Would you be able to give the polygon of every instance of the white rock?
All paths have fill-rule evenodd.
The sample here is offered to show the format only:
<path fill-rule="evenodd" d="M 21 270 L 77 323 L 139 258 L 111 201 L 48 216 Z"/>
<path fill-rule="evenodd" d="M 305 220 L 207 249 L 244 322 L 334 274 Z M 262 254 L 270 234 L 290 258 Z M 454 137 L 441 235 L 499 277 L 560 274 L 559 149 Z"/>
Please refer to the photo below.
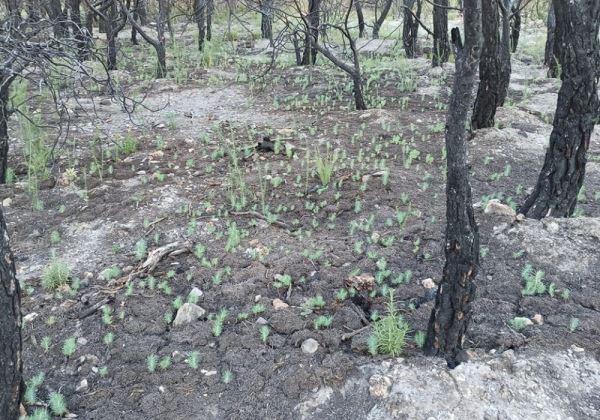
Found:
<path fill-rule="evenodd" d="M 369 379 L 369 392 L 372 397 L 382 399 L 387 397 L 392 383 L 391 379 L 387 376 L 376 374 Z"/>
<path fill-rule="evenodd" d="M 77 385 L 76 390 L 76 392 L 83 392 L 87 390 L 88 388 L 88 382 L 85 378 L 81 380 L 81 382 Z"/>
<path fill-rule="evenodd" d="M 304 341 L 301 346 L 302 352 L 305 354 L 313 354 L 318 350 L 319 344 L 315 339 L 311 338 L 309 338 Z"/>
<path fill-rule="evenodd" d="M 549 233 L 553 234 L 557 234 L 559 231 L 560 227 L 558 223 L 554 222 L 550 222 L 546 225 L 546 229 Z"/>
<path fill-rule="evenodd" d="M 509 206 L 502 203 L 497 199 L 490 199 L 484 210 L 484 214 L 492 214 L 505 216 L 516 217 L 516 212 Z"/>
<path fill-rule="evenodd" d="M 285 309 L 289 307 L 289 305 L 280 299 L 277 298 L 273 300 L 272 303 L 273 306 L 276 311 L 279 310 Z"/>
<path fill-rule="evenodd" d="M 268 324 L 268 322 L 265 318 L 261 317 L 260 317 L 256 320 L 256 324 L 260 325 L 264 325 Z"/>
<path fill-rule="evenodd" d="M 179 309 L 175 318 L 173 322 L 173 326 L 177 327 L 186 324 L 188 324 L 204 316 L 206 312 L 203 308 L 197 305 L 190 303 L 184 303 Z"/>
<path fill-rule="evenodd" d="M 81 346 L 87 345 L 88 341 L 87 339 L 83 337 L 79 337 L 77 340 L 77 344 Z"/>
<path fill-rule="evenodd" d="M 422 282 L 421 283 L 424 288 L 429 289 L 436 287 L 436 285 L 433 279 L 429 278 L 422 280 Z"/>
<path fill-rule="evenodd" d="M 199 298 L 203 297 L 203 291 L 197 287 L 193 287 L 188 296 L 196 296 L 199 300 Z"/>
<path fill-rule="evenodd" d="M 23 321 L 26 322 L 30 322 L 34 320 L 34 319 L 38 317 L 38 313 L 34 312 L 28 314 L 24 316 L 23 317 Z"/>
<path fill-rule="evenodd" d="M 3 207 L 10 207 L 12 203 L 12 199 L 10 197 L 6 197 L 2 202 Z"/>
<path fill-rule="evenodd" d="M 540 314 L 535 314 L 531 319 L 533 322 L 534 323 L 538 325 L 543 325 L 544 321 L 543 320 L 543 316 Z"/>

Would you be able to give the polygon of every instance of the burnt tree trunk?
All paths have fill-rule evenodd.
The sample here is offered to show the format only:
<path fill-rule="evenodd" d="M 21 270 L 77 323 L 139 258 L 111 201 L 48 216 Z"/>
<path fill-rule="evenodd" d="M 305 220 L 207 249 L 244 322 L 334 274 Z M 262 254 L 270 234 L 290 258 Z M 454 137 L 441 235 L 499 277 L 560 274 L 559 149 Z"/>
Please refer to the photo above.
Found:
<path fill-rule="evenodd" d="M 20 291 L 20 285 L 16 278 L 14 260 L 10 249 L 8 233 L 2 209 L 0 207 L 0 419 L 13 420 L 19 419 L 20 400 L 23 389 L 22 368 L 23 364 L 22 355 Z"/>
<path fill-rule="evenodd" d="M 547 19 L 547 37 L 545 47 L 544 63 L 548 68 L 548 77 L 553 78 L 558 78 L 558 56 L 556 55 L 555 42 L 556 18 L 552 2 L 549 7 Z"/>
<path fill-rule="evenodd" d="M 407 58 L 416 58 L 417 40 L 419 24 L 417 20 L 420 19 L 422 4 L 422 0 L 403 0 L 404 9 L 403 32 L 403 45 Z M 416 2 L 417 8 L 415 12 L 412 11 Z"/>
<path fill-rule="evenodd" d="M 385 0 L 385 2 L 382 9 L 380 14 L 376 19 L 373 25 L 373 33 L 372 35 L 375 40 L 379 37 L 379 32 L 391 8 L 393 1 L 394 0 Z"/>
<path fill-rule="evenodd" d="M 498 80 L 498 106 L 503 106 L 507 97 L 510 80 L 511 70 L 511 34 L 510 21 L 511 9 L 510 5 L 512 0 L 499 0 L 501 6 L 501 13 L 502 29 L 499 50 L 499 74 L 500 76 Z"/>
<path fill-rule="evenodd" d="M 4 184 L 6 181 L 6 176 L 8 168 L 9 137 L 8 132 L 8 123 L 10 115 L 9 108 L 9 99 L 10 85 L 13 81 L 7 73 L 0 76 L 0 184 Z"/>
<path fill-rule="evenodd" d="M 306 29 L 304 50 L 301 63 L 303 65 L 314 65 L 316 62 L 317 50 L 314 44 L 318 43 L 320 19 L 320 4 L 321 0 L 309 0 L 309 5 L 308 14 L 305 20 L 307 25 Z"/>
<path fill-rule="evenodd" d="M 81 0 L 69 0 L 69 3 L 71 11 L 71 21 L 72 31 L 74 35 L 77 45 L 78 53 L 78 58 L 81 62 L 87 60 L 89 56 L 89 52 L 87 48 L 87 36 L 85 32 L 85 28 L 82 26 L 81 17 L 81 12 L 80 8 L 81 4 Z"/>
<path fill-rule="evenodd" d="M 117 24 L 118 14 L 116 2 L 111 2 L 106 13 L 107 18 L 105 22 L 106 33 L 107 39 L 107 70 L 117 70 L 117 39 L 118 33 Z"/>
<path fill-rule="evenodd" d="M 157 54 L 157 63 L 156 78 L 159 79 L 166 77 L 167 72 L 166 59 L 166 50 L 165 46 L 166 42 L 165 35 L 165 24 L 170 20 L 168 0 L 158 0 L 159 12 L 157 23 L 157 43 L 153 45 Z"/>
<path fill-rule="evenodd" d="M 521 15 L 520 11 L 521 5 L 521 1 L 519 0 L 512 6 L 511 15 L 512 13 L 511 22 L 511 49 L 512 53 L 515 53 L 517 49 L 520 35 L 521 25 Z"/>
<path fill-rule="evenodd" d="M 359 38 L 363 38 L 364 37 L 365 29 L 365 23 L 363 11 L 362 6 L 362 0 L 355 0 L 354 3 L 355 8 L 357 16 L 359 32 Z"/>
<path fill-rule="evenodd" d="M 496 109 L 499 105 L 500 97 L 499 86 L 498 82 L 500 78 L 500 60 L 499 13 L 498 1 L 503 0 L 481 0 L 483 42 L 479 64 L 479 74 L 480 80 L 474 105 L 471 123 L 473 129 L 485 128 L 494 126 Z"/>
<path fill-rule="evenodd" d="M 272 16 L 273 8 L 273 0 L 263 0 L 260 2 L 261 22 L 261 37 L 264 39 L 268 39 L 272 42 L 272 28 L 273 20 Z"/>
<path fill-rule="evenodd" d="M 429 322 L 425 346 L 425 350 L 428 355 L 437 355 L 445 357 L 449 366 L 454 367 L 465 359 L 463 344 L 466 332 L 471 316 L 471 303 L 474 299 L 476 287 L 474 283 L 479 263 L 479 234 L 473 210 L 465 141 L 467 115 L 473 101 L 473 88 L 476 78 L 481 45 L 481 0 L 463 0 L 465 43 L 463 48 L 458 28 L 452 29 L 452 42 L 455 47 L 456 61 L 456 69 L 446 124 L 447 175 L 446 194 L 447 206 L 446 210 L 445 263 L 442 279 L 437 292 L 435 303 Z"/>
<path fill-rule="evenodd" d="M 574 213 L 579 192 L 584 180 L 588 150 L 592 132 L 600 111 L 600 104 L 597 92 L 598 69 L 600 65 L 600 44 L 597 39 L 600 22 L 600 0 L 575 1 L 553 0 L 556 20 L 555 49 L 558 53 L 561 70 L 562 85 L 559 91 L 557 104 L 549 146 L 546 152 L 545 160 L 536 185 L 519 210 L 523 214 L 529 217 L 538 219 L 549 216 L 556 217 L 569 217 Z"/>
<path fill-rule="evenodd" d="M 207 0 L 206 7 L 206 39 L 207 41 L 211 41 L 212 37 L 212 21 L 214 10 L 214 0 Z"/>
<path fill-rule="evenodd" d="M 198 29 L 198 50 L 203 52 L 206 35 L 206 25 L 205 21 L 206 7 L 206 0 L 194 0 L 194 16 Z"/>
<path fill-rule="evenodd" d="M 436 0 L 433 9 L 433 34 L 434 41 L 432 55 L 432 66 L 435 67 L 447 62 L 449 57 L 450 49 L 448 38 L 448 0 Z"/>

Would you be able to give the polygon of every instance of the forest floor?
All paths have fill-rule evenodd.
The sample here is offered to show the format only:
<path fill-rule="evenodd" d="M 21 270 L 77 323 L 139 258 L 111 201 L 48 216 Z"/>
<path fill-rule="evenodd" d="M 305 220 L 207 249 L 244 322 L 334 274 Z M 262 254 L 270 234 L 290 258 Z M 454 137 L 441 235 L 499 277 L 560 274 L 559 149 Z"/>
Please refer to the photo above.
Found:
<path fill-rule="evenodd" d="M 276 68 L 265 80 L 255 82 L 223 67 L 205 70 L 195 81 L 180 86 L 171 80 L 156 82 L 144 103 L 160 111 L 141 110 L 129 120 L 110 99 L 102 100 L 93 119 L 83 114 L 73 121 L 75 127 L 49 182 L 38 193 L 45 209 L 32 211 L 25 173 L 17 170 L 18 182 L 0 189 L 23 293 L 25 378 L 46 374 L 37 394 L 42 401 L 53 390 L 65 395 L 69 411 L 82 419 L 433 418 L 600 418 L 600 132 L 593 135 L 585 183 L 575 219 L 518 220 L 512 215 L 483 212 L 493 198 L 509 205 L 519 204 L 536 181 L 549 137 L 558 84 L 525 55 L 516 55 L 507 105 L 498 112 L 496 128 L 478 130 L 468 142 L 476 216 L 481 233 L 481 263 L 472 320 L 465 344 L 472 360 L 449 372 L 443 360 L 422 357 L 414 336 L 425 330 L 444 263 L 445 193 L 444 122 L 453 66 L 430 70 L 428 59 L 404 60 L 400 70 L 383 60 L 372 95 L 381 109 L 350 111 L 350 90 L 336 88 L 344 76 L 325 68 Z M 400 359 L 368 354 L 369 322 L 385 314 L 389 289 L 394 289 L 397 308 L 411 327 Z M 44 269 L 55 258 L 70 267 L 71 285 L 52 292 L 40 286 Z M 156 267 L 133 276 L 151 251 L 177 241 L 180 251 L 161 259 Z M 178 306 L 189 300 L 205 310 L 185 324 L 174 326 Z M 543 293 L 523 296 L 528 264 L 545 285 Z M 331 181 L 325 188 L 314 170 L 318 159 L 335 161 Z M 357 292 L 353 298 L 349 285 L 358 278 L 373 283 L 377 293 Z M 264 134 L 282 145 L 273 153 L 254 149 Z M 63 342 L 75 337 L 76 349 L 69 357 L 63 354 Z M 120 156 L 103 154 L 117 143 L 128 145 Z M 18 169 L 24 163 L 17 146 L 10 165 Z M 519 331 L 510 323 L 516 316 L 531 320 Z M 147 358 L 153 354 L 159 362 L 153 372 Z"/>

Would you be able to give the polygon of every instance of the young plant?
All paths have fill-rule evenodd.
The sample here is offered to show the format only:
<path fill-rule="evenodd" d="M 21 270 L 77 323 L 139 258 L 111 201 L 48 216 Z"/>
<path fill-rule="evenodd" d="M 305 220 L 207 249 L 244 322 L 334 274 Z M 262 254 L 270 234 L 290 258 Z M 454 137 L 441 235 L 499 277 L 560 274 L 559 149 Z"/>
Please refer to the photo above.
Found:
<path fill-rule="evenodd" d="M 538 270 L 534 273 L 532 265 L 527 264 L 524 268 L 522 272 L 522 276 L 525 281 L 525 286 L 522 292 L 522 296 L 531 296 L 544 294 L 546 290 L 546 286 L 543 281 L 545 276 L 545 272 Z"/>
<path fill-rule="evenodd" d="M 376 338 L 378 352 L 382 354 L 388 354 L 395 357 L 401 353 L 405 345 L 405 336 L 409 329 L 409 325 L 398 312 L 395 304 L 394 295 L 394 290 L 390 288 L 389 295 L 389 299 L 387 303 L 387 314 L 373 324 L 373 334 Z"/>
<path fill-rule="evenodd" d="M 268 326 L 266 325 L 262 325 L 260 328 L 260 337 L 263 344 L 266 344 L 267 342 L 268 337 L 270 333 L 270 330 Z"/>
<path fill-rule="evenodd" d="M 200 353 L 197 351 L 192 351 L 189 355 L 186 361 L 191 368 L 194 369 L 198 369 L 200 361 Z"/>
<path fill-rule="evenodd" d="M 75 337 L 69 337 L 64 341 L 62 349 L 62 353 L 67 357 L 69 357 L 75 353 L 77 347 L 77 343 Z"/>
<path fill-rule="evenodd" d="M 219 337 L 222 333 L 224 321 L 228 313 L 226 309 L 221 309 L 215 316 L 213 321 L 212 332 L 215 337 Z"/>
<path fill-rule="evenodd" d="M 158 364 L 158 358 L 155 354 L 151 354 L 147 356 L 146 361 L 147 370 L 151 373 L 155 372 L 157 364 Z"/>
<path fill-rule="evenodd" d="M 54 258 L 50 263 L 44 270 L 41 281 L 43 287 L 48 290 L 55 290 L 64 285 L 69 284 L 70 268 L 62 261 Z"/>
<path fill-rule="evenodd" d="M 52 392 L 49 396 L 48 404 L 52 413 L 56 416 L 62 416 L 68 412 L 67 407 L 65 399 L 63 395 L 57 392 Z"/>

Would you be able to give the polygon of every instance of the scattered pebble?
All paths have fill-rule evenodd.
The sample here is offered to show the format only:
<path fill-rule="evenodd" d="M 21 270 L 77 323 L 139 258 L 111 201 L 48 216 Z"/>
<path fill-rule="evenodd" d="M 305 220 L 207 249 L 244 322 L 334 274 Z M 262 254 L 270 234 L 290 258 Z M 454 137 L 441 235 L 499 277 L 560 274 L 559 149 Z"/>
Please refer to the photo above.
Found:
<path fill-rule="evenodd" d="M 268 324 L 268 322 L 265 318 L 261 317 L 259 317 L 256 321 L 257 324 L 260 325 L 264 325 Z"/>
<path fill-rule="evenodd" d="M 433 279 L 429 278 L 422 280 L 422 282 L 421 283 L 424 288 L 429 289 L 436 287 L 436 285 Z"/>
<path fill-rule="evenodd" d="M 39 316 L 39 314 L 35 312 L 33 312 L 28 314 L 24 316 L 23 317 L 23 321 L 26 322 L 30 322 L 32 321 Z"/>
<path fill-rule="evenodd" d="M 81 380 L 81 382 L 77 385 L 76 390 L 76 392 L 83 392 L 87 391 L 88 387 L 88 382 L 85 378 Z"/>
<path fill-rule="evenodd" d="M 272 301 L 273 308 L 276 310 L 280 310 L 285 309 L 289 307 L 289 305 L 280 299 L 277 298 Z"/>
<path fill-rule="evenodd" d="M 319 344 L 315 339 L 311 338 L 309 338 L 304 341 L 301 346 L 302 352 L 305 354 L 313 354 L 318 350 Z"/>
<path fill-rule="evenodd" d="M 189 296 L 195 296 L 198 298 L 204 297 L 203 296 L 203 291 L 197 287 L 193 287 L 189 294 Z"/>
<path fill-rule="evenodd" d="M 204 316 L 206 312 L 206 310 L 199 306 L 192 303 L 184 303 L 179 309 L 175 318 L 172 325 L 176 327 L 193 322 Z"/>
<path fill-rule="evenodd" d="M 517 217 L 514 209 L 507 205 L 502 203 L 497 199 L 491 199 L 487 204 L 484 210 L 484 214 L 491 214 L 505 216 L 509 216 L 513 218 Z"/>
<path fill-rule="evenodd" d="M 543 325 L 544 321 L 543 320 L 543 316 L 540 314 L 536 314 L 531 318 L 533 322 L 534 323 L 538 325 Z"/>
<path fill-rule="evenodd" d="M 10 207 L 12 203 L 12 199 L 10 197 L 6 197 L 2 202 L 3 207 Z"/>
<path fill-rule="evenodd" d="M 387 376 L 376 374 L 369 379 L 369 392 L 372 397 L 380 399 L 386 398 L 389 394 L 389 390 L 392 384 L 391 379 Z"/>

